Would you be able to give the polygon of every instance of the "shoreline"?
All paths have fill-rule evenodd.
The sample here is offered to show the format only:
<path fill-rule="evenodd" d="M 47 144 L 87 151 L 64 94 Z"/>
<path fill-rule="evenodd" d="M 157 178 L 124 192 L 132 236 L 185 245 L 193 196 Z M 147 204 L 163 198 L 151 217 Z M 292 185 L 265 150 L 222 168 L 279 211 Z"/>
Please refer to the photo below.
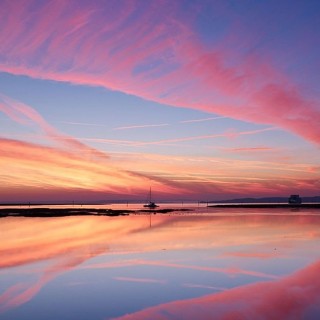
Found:
<path fill-rule="evenodd" d="M 222 203 L 224 204 L 215 203 L 217 204 L 208 204 L 208 206 L 206 207 L 213 208 L 272 208 L 284 208 L 293 209 L 291 208 L 297 209 L 301 208 L 306 209 L 320 209 L 320 203 L 313 203 L 297 204 L 277 203 L 244 203 L 238 204 L 240 203 L 230 204 L 232 203 L 228 204 Z"/>

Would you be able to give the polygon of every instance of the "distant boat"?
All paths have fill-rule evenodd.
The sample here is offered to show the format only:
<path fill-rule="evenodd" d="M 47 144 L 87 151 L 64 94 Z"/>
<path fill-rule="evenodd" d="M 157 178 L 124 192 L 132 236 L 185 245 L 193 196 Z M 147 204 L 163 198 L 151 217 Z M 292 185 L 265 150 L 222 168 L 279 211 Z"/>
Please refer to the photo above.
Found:
<path fill-rule="evenodd" d="M 159 206 L 153 201 L 152 202 L 151 191 L 151 186 L 150 188 L 149 195 L 149 199 L 148 203 L 147 203 L 143 206 L 147 208 L 153 209 Z"/>
<path fill-rule="evenodd" d="M 290 197 L 288 199 L 288 204 L 293 204 L 300 205 L 302 202 L 302 200 L 299 195 L 290 195 Z"/>

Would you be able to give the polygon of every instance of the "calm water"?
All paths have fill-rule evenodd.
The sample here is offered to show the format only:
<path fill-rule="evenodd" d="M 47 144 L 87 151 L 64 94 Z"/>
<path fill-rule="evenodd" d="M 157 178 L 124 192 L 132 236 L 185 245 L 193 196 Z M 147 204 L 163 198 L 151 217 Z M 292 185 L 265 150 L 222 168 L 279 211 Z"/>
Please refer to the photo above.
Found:
<path fill-rule="evenodd" d="M 194 206 L 194 211 L 163 215 L 135 215 L 116 217 L 101 217 L 25 218 L 13 217 L 0 219 L 0 320 L 38 319 L 98 320 L 107 319 L 320 319 L 320 210 L 293 211 L 280 209 L 249 209 L 211 209 Z"/>

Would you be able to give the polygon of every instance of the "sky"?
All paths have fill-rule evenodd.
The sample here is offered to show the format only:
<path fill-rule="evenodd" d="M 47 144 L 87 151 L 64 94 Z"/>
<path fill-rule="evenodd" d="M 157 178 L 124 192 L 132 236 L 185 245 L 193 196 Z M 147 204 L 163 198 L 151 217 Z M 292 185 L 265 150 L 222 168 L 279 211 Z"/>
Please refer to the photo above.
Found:
<path fill-rule="evenodd" d="M 205 1 L 178 0 L 174 1 L 64 0 L 0 0 L 0 202 L 87 202 L 121 200 L 146 200 L 150 186 L 156 201 L 186 200 L 205 201 L 245 197 L 287 196 L 294 193 L 303 196 L 319 196 L 320 184 L 320 88 L 320 39 L 316 30 L 320 30 L 320 1 L 282 0 Z"/>

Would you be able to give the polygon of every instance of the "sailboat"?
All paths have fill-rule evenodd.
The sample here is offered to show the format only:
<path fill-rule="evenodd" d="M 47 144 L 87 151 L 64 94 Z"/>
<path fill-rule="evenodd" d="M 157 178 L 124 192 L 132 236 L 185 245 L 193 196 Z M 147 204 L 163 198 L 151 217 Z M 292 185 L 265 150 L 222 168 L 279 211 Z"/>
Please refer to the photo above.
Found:
<path fill-rule="evenodd" d="M 159 206 L 154 202 L 152 201 L 151 194 L 151 186 L 150 188 L 149 195 L 149 199 L 148 203 L 143 206 L 147 208 L 153 209 Z"/>

